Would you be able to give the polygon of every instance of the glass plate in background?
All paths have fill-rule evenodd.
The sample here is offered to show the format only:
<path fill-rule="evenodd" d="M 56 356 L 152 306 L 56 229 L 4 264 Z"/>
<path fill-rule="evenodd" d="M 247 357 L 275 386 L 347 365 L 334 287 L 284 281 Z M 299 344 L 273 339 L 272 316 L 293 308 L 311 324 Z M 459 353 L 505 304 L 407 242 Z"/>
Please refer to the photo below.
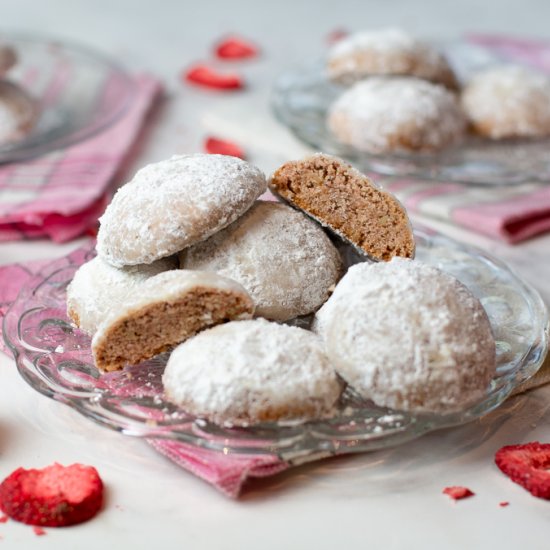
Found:
<path fill-rule="evenodd" d="M 272 104 L 276 117 L 300 139 L 316 150 L 346 158 L 362 171 L 379 173 L 383 175 L 480 185 L 507 185 L 528 182 L 550 182 L 550 139 L 532 139 L 492 141 L 471 135 L 461 144 L 435 153 L 400 153 L 377 155 L 359 151 L 353 147 L 340 143 L 327 127 L 326 118 L 329 106 L 346 88 L 328 81 L 323 62 L 293 69 L 280 76 L 275 84 L 272 96 Z M 505 61 L 494 56 L 483 48 L 462 42 L 455 42 L 440 47 L 460 79 L 464 81 L 474 72 Z"/>
<path fill-rule="evenodd" d="M 418 228 L 415 232 L 417 247 L 417 258 L 457 277 L 480 299 L 488 313 L 497 340 L 497 372 L 481 401 L 461 411 L 450 414 L 413 414 L 381 408 L 359 398 L 348 388 L 342 396 L 338 414 L 335 418 L 304 423 L 267 423 L 239 429 L 216 425 L 189 415 L 163 398 L 161 378 L 167 355 L 113 373 L 103 374 L 94 367 L 90 346 L 90 337 L 72 326 L 66 314 L 65 291 L 77 268 L 95 255 L 91 245 L 52 263 L 26 285 L 4 318 L 4 336 L 15 357 L 20 374 L 38 392 L 70 406 L 97 423 L 126 434 L 141 437 L 167 438 L 226 453 L 276 454 L 285 461 L 298 462 L 310 457 L 379 449 L 403 443 L 435 429 L 466 423 L 482 416 L 499 406 L 516 387 L 534 374 L 541 365 L 547 350 L 548 313 L 539 295 L 501 263 L 480 251 Z M 351 249 L 347 258 L 348 264 L 358 261 Z"/>
<path fill-rule="evenodd" d="M 103 55 L 81 46 L 61 42 L 51 38 L 6 32 L 0 32 L 0 42 L 15 48 L 19 61 L 7 74 L 5 78 L 22 88 L 37 104 L 38 118 L 30 134 L 22 140 L 0 146 L 0 163 L 19 161 L 72 145 L 97 134 L 118 120 L 130 104 L 135 95 L 135 86 L 132 79 L 121 66 Z"/>

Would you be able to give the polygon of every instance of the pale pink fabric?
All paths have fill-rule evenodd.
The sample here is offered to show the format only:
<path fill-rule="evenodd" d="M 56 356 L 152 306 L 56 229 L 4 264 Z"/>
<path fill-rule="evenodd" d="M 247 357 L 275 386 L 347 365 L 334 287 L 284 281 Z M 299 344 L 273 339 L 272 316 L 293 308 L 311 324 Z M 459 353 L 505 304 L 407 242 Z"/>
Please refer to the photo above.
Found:
<path fill-rule="evenodd" d="M 0 167 L 0 241 L 16 240 L 43 237 L 48 237 L 57 242 L 64 242 L 81 235 L 89 228 L 95 226 L 108 201 L 108 188 L 121 165 L 129 153 L 145 121 L 147 114 L 161 91 L 160 82 L 153 77 L 144 75 L 136 78 L 136 95 L 127 112 L 111 127 L 97 136 L 62 151 L 57 151 L 29 161 Z M 47 88 L 43 101 L 48 103 L 67 77 L 61 71 L 59 79 Z"/>
<path fill-rule="evenodd" d="M 536 184 L 520 185 L 507 189 L 505 193 L 497 187 L 482 188 L 442 182 L 438 183 L 404 179 L 394 180 L 374 176 L 382 185 L 396 195 L 410 212 L 452 223 L 466 228 L 513 244 L 550 230 L 550 186 L 546 184 Z M 486 35 L 469 35 L 468 40 L 490 50 L 502 58 L 514 62 L 526 63 L 550 74 L 550 43 L 546 41 L 537 41 Z"/>

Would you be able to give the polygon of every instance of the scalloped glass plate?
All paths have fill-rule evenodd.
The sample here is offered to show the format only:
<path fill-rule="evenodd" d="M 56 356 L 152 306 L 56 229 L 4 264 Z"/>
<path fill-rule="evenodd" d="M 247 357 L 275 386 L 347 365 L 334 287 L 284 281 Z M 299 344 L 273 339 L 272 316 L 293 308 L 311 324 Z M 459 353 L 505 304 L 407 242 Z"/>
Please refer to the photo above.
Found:
<path fill-rule="evenodd" d="M 29 135 L 18 141 L 0 146 L 0 163 L 20 161 L 75 144 L 91 137 L 104 130 L 120 118 L 134 99 L 136 87 L 133 80 L 122 67 L 108 57 L 82 46 L 63 42 L 51 37 L 9 32 L 1 32 L 0 37 L 3 43 L 9 45 L 17 51 L 18 61 L 5 78 L 21 88 L 36 101 L 38 110 L 37 121 Z"/>
<path fill-rule="evenodd" d="M 436 429 L 465 423 L 484 415 L 499 406 L 515 387 L 533 375 L 541 365 L 547 350 L 548 319 L 546 309 L 539 295 L 504 265 L 480 251 L 427 231 L 416 229 L 417 258 L 456 276 L 480 298 L 488 313 L 497 341 L 498 364 L 497 373 L 481 400 L 465 410 L 450 414 L 413 414 L 381 408 L 360 399 L 349 389 L 342 395 L 338 415 L 332 419 L 302 423 L 268 423 L 240 429 L 215 425 L 187 414 L 163 398 L 161 376 L 167 357 L 162 356 L 116 373 L 101 374 L 93 365 L 89 337 L 70 324 L 65 312 L 65 290 L 78 266 L 95 255 L 91 246 L 80 249 L 67 257 L 52 263 L 26 285 L 4 318 L 4 336 L 15 357 L 20 374 L 36 391 L 73 407 L 86 417 L 112 429 L 134 436 L 172 439 L 219 451 L 250 454 L 276 454 L 284 460 L 297 461 L 310 457 L 378 449 L 399 444 Z M 359 260 L 350 249 L 348 264 Z"/>
<path fill-rule="evenodd" d="M 526 182 L 550 182 L 550 139 L 503 140 L 495 142 L 470 135 L 461 145 L 449 148 L 437 153 L 406 153 L 382 155 L 370 154 L 340 143 L 327 127 L 326 118 L 329 106 L 346 89 L 329 81 L 322 63 L 318 62 L 291 70 L 278 77 L 272 95 L 272 106 L 277 118 L 301 140 L 319 151 L 346 158 L 352 162 L 362 171 L 373 172 L 383 175 L 480 185 L 508 185 Z M 503 61 L 481 47 L 461 42 L 454 42 L 440 46 L 458 75 L 463 80 L 475 71 Z"/>

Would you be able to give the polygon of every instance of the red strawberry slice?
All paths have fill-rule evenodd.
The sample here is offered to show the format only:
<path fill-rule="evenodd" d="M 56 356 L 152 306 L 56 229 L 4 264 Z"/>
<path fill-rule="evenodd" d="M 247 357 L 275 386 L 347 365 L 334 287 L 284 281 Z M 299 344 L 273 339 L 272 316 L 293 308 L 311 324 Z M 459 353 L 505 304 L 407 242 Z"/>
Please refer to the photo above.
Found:
<path fill-rule="evenodd" d="M 206 139 L 204 146 L 205 151 L 211 154 L 218 154 L 237 157 L 242 159 L 246 158 L 244 152 L 238 145 L 233 142 L 226 140 L 222 140 L 214 137 L 210 137 Z"/>
<path fill-rule="evenodd" d="M 348 31 L 344 29 L 335 29 L 328 34 L 326 39 L 328 44 L 330 45 L 334 44 L 338 42 L 349 35 Z"/>
<path fill-rule="evenodd" d="M 445 488 L 442 492 L 450 497 L 455 500 L 458 500 L 470 497 L 476 495 L 471 490 L 465 487 L 459 486 L 451 486 Z"/>
<path fill-rule="evenodd" d="M 550 444 L 543 444 L 539 442 L 532 442 L 527 444 L 506 446 L 498 450 L 495 455 L 495 462 L 501 471 L 532 494 L 537 497 L 550 500 Z"/>
<path fill-rule="evenodd" d="M 78 464 L 63 466 L 56 463 L 43 469 L 28 469 L 18 468 L 0 484 L 0 509 L 13 519 L 31 525 L 57 527 L 72 525 L 83 522 L 93 517 L 101 508 L 103 497 L 103 484 L 95 468 Z"/>
<path fill-rule="evenodd" d="M 207 66 L 198 64 L 192 67 L 185 72 L 183 77 L 186 81 L 195 85 L 216 89 L 230 90 L 233 89 L 239 89 L 244 87 L 244 83 L 240 76 L 236 74 L 219 73 Z"/>
<path fill-rule="evenodd" d="M 254 57 L 258 55 L 258 48 L 251 43 L 239 37 L 232 36 L 228 38 L 217 45 L 215 49 L 216 56 L 222 59 L 242 59 Z"/>

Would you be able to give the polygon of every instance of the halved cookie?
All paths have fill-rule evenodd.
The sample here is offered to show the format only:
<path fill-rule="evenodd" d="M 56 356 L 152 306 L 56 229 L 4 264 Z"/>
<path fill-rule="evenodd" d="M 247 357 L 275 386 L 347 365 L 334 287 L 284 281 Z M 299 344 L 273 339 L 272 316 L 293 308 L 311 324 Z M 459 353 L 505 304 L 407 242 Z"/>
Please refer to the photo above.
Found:
<path fill-rule="evenodd" d="M 117 370 L 125 366 L 139 363 L 173 347 L 203 329 L 232 320 L 248 319 L 252 316 L 254 309 L 253 301 L 243 287 L 234 281 L 212 273 L 183 270 L 175 270 L 162 273 L 150 278 L 140 286 L 137 292 L 127 296 L 126 300 L 101 323 L 92 341 L 92 351 L 97 367 L 105 371 Z"/>
<path fill-rule="evenodd" d="M 411 226 L 405 209 L 394 196 L 378 188 L 365 176 L 338 158 L 323 154 L 315 154 L 302 160 L 287 162 L 274 172 L 270 182 L 271 190 L 288 202 L 306 213 L 375 260 L 389 261 L 393 256 L 414 257 L 415 245 Z"/>

